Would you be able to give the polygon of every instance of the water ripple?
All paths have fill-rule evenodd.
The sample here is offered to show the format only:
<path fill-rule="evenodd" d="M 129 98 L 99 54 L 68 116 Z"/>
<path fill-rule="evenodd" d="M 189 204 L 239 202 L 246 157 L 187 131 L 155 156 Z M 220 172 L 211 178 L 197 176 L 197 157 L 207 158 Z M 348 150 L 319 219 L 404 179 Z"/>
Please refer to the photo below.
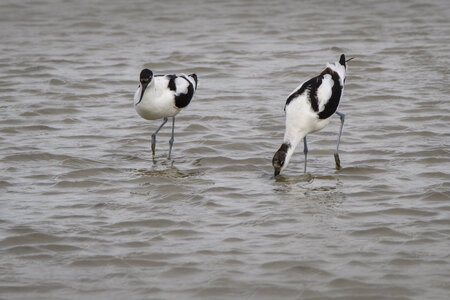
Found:
<path fill-rule="evenodd" d="M 347 1 L 330 9 L 329 1 L 268 3 L 248 1 L 153 2 L 96 0 L 79 3 L 67 1 L 1 2 L 0 89 L 0 298 L 179 299 L 213 298 L 218 299 L 448 299 L 448 243 L 450 184 L 448 83 L 449 44 L 448 5 L 447 1 Z M 308 173 L 303 173 L 304 157 L 301 144 L 283 174 L 274 180 L 271 158 L 283 140 L 285 99 L 298 84 L 319 73 L 327 61 L 334 61 L 342 53 L 356 58 L 349 63 L 344 95 L 339 109 L 347 114 L 340 146 L 342 170 L 335 170 L 333 157 L 340 120 L 335 117 L 323 131 L 309 135 Z M 134 111 L 132 99 L 138 84 L 139 69 L 149 67 L 157 73 L 198 73 L 199 88 L 191 104 L 177 116 L 172 159 L 167 158 L 171 128 L 167 124 L 158 135 L 156 156 L 153 160 L 149 140 L 161 121 L 144 121 Z"/>

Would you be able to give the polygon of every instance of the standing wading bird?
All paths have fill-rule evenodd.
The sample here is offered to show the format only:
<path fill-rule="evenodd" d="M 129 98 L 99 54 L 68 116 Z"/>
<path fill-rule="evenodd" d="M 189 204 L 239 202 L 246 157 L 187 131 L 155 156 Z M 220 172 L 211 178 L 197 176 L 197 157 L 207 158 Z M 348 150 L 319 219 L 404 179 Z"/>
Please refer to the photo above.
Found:
<path fill-rule="evenodd" d="M 308 147 L 307 146 L 306 135 L 322 129 L 330 122 L 331 116 L 335 113 L 340 116 L 341 123 L 336 150 L 334 154 L 336 166 L 337 170 L 341 169 L 338 151 L 344 122 L 345 115 L 337 110 L 344 88 L 346 72 L 346 63 L 354 58 L 346 60 L 344 54 L 342 54 L 339 61 L 332 64 L 328 63 L 326 69 L 319 75 L 303 83 L 288 96 L 284 109 L 286 114 L 286 126 L 284 140 L 281 146 L 274 156 L 272 162 L 274 169 L 274 176 L 279 175 L 281 171 L 286 168 L 299 142 L 303 137 L 304 145 L 304 153 L 305 157 L 304 172 L 306 172 Z"/>
<path fill-rule="evenodd" d="M 149 120 L 154 120 L 163 118 L 163 122 L 152 135 L 151 147 L 153 159 L 155 155 L 156 136 L 160 130 L 166 123 L 169 117 L 173 118 L 171 139 L 169 141 L 170 146 L 169 150 L 168 159 L 170 159 L 174 138 L 175 116 L 184 108 L 189 104 L 197 88 L 198 79 L 196 74 L 185 75 L 183 74 L 179 76 L 175 75 L 153 75 L 152 71 L 148 69 L 143 69 L 140 74 L 140 84 L 134 96 L 134 105 L 137 112 L 142 118 Z"/>

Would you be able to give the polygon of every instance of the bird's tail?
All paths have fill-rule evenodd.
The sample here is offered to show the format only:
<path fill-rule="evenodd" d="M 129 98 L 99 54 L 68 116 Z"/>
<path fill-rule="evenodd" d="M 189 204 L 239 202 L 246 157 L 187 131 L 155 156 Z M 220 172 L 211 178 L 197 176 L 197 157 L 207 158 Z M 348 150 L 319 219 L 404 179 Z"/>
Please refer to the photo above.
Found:
<path fill-rule="evenodd" d="M 190 76 L 193 80 L 194 78 L 195 86 L 195 91 L 197 88 L 198 82 L 198 78 L 196 74 L 194 72 L 193 74 L 189 74 L 189 78 Z"/>
<path fill-rule="evenodd" d="M 347 68 L 347 66 L 346 63 L 350 60 L 346 60 L 345 55 L 343 54 L 341 54 L 339 61 L 334 62 L 333 64 L 327 63 L 327 68 L 329 68 L 335 72 L 337 72 L 339 76 L 341 79 L 341 84 L 343 87 L 345 80 Z"/>
<path fill-rule="evenodd" d="M 345 67 L 346 65 L 346 61 L 345 56 L 343 53 L 340 57 L 339 63 Z"/>
<path fill-rule="evenodd" d="M 343 53 L 340 57 L 339 63 L 343 66 L 346 67 L 346 63 L 354 59 L 354 57 L 352 57 L 348 59 L 346 59 L 344 54 Z"/>

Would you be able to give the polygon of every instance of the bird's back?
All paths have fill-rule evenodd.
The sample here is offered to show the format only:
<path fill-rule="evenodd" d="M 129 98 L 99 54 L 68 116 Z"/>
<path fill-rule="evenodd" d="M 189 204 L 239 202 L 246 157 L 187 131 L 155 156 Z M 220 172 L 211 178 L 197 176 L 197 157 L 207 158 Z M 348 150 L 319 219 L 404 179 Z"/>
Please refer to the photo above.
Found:
<path fill-rule="evenodd" d="M 318 75 L 299 85 L 288 97 L 285 104 L 286 120 L 286 134 L 291 135 L 304 135 L 314 132 L 323 128 L 329 123 L 329 118 L 336 112 L 339 105 L 344 86 L 345 72 L 345 67 L 338 62 L 334 64 L 327 64 L 327 68 Z"/>
<path fill-rule="evenodd" d="M 314 77 L 298 86 L 288 97 L 286 101 L 285 108 L 286 113 L 288 112 L 288 108 L 292 103 L 301 102 L 305 102 L 309 108 L 311 110 L 316 113 L 319 119 L 326 119 L 336 112 L 344 88 L 345 72 L 345 67 L 340 65 L 338 62 L 334 65 L 328 64 L 326 69 L 322 73 L 315 77 Z"/>

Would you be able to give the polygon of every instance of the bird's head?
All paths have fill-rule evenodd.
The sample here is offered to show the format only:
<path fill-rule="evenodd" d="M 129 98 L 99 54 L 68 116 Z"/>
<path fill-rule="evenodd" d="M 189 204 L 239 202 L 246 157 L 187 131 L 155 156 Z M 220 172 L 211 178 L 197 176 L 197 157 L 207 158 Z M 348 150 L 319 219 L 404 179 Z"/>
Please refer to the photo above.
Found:
<path fill-rule="evenodd" d="M 140 81 L 141 85 L 148 85 L 151 81 L 153 78 L 153 72 L 151 70 L 147 69 L 143 69 L 140 74 Z"/>
<path fill-rule="evenodd" d="M 139 98 L 136 98 L 137 94 L 137 92 L 135 96 L 135 105 L 139 104 L 141 101 L 144 95 L 145 91 L 147 87 L 151 82 L 153 78 L 153 73 L 151 70 L 147 69 L 143 69 L 140 74 L 140 79 L 139 77 L 140 85 L 138 91 L 139 93 Z"/>
<path fill-rule="evenodd" d="M 289 146 L 289 144 L 283 143 L 279 149 L 275 154 L 272 160 L 272 164 L 274 168 L 274 176 L 275 176 L 279 175 L 282 170 L 284 169 L 287 164 L 287 160 L 286 159 Z"/>

